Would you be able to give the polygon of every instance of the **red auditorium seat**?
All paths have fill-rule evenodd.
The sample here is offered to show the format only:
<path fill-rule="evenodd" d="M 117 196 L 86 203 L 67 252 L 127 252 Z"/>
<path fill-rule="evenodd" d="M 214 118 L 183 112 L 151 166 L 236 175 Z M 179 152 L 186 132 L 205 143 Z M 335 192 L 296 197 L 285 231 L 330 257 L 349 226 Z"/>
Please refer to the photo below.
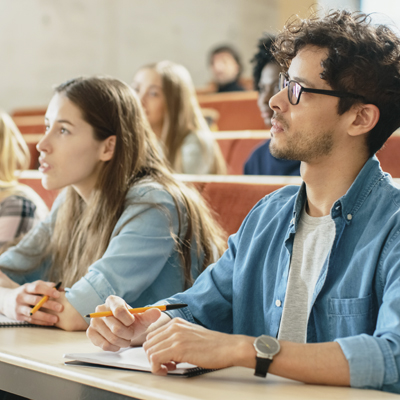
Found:
<path fill-rule="evenodd" d="M 216 110 L 219 114 L 219 118 L 217 123 L 219 131 L 234 130 L 261 130 L 265 129 L 265 124 L 261 117 L 257 104 L 258 93 L 254 91 L 247 91 L 245 92 L 217 93 L 216 94 L 198 95 L 198 99 L 201 107 Z"/>
<path fill-rule="evenodd" d="M 380 162 L 383 171 L 387 172 L 394 178 L 400 178 L 400 136 L 392 135 L 387 141 L 382 149 L 377 152 L 377 156 Z"/>

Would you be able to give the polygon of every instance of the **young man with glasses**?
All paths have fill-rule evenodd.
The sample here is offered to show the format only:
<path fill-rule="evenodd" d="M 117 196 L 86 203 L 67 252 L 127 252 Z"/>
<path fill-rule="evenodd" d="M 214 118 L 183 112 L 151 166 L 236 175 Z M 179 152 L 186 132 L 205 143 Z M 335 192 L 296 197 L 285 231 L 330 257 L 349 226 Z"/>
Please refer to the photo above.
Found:
<path fill-rule="evenodd" d="M 169 303 L 187 303 L 188 307 L 161 315 L 157 309 L 132 317 L 120 299 L 112 297 L 99 310 L 111 308 L 115 317 L 93 320 L 87 334 L 94 343 L 109 351 L 143 342 L 155 374 L 164 374 L 178 362 L 186 361 L 206 368 L 219 368 L 237 365 L 255 369 L 258 376 L 265 376 L 267 372 L 310 383 L 372 388 L 400 393 L 400 191 L 389 176 L 383 173 L 374 154 L 400 124 L 400 40 L 385 26 L 372 26 L 366 15 L 335 11 L 324 17 L 292 21 L 276 39 L 274 54 L 287 73 L 281 77 L 281 90 L 269 101 L 273 111 L 271 153 L 280 158 L 301 160 L 301 172 L 304 182 L 301 188 L 289 186 L 267 196 L 257 204 L 246 218 L 237 234 L 230 237 L 228 249 L 219 261 L 204 271 L 192 288 L 165 301 Z"/>

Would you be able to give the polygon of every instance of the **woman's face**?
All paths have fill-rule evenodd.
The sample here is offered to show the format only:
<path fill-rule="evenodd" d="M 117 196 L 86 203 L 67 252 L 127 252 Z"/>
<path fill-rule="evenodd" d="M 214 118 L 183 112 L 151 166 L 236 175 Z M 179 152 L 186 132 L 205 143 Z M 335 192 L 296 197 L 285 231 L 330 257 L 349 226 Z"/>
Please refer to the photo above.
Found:
<path fill-rule="evenodd" d="M 40 164 L 39 171 L 43 173 L 42 184 L 47 190 L 59 189 L 72 185 L 86 202 L 96 183 L 102 162 L 111 159 L 113 150 L 110 154 L 110 142 L 115 143 L 115 136 L 111 136 L 103 141 L 95 140 L 93 127 L 83 119 L 80 109 L 63 94 L 55 94 L 51 100 L 45 116 L 46 133 L 37 146 L 40 156 L 39 160 Z"/>
<path fill-rule="evenodd" d="M 137 72 L 133 80 L 132 87 L 137 93 L 140 99 L 148 120 L 154 132 L 160 139 L 164 123 L 166 112 L 166 101 L 162 86 L 162 80 L 160 75 L 153 69 L 144 68 Z"/>

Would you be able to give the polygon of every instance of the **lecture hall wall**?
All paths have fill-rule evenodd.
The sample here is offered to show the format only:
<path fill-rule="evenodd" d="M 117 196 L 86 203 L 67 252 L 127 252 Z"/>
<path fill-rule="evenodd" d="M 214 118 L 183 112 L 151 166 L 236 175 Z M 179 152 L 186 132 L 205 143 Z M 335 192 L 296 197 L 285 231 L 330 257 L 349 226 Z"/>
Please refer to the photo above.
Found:
<path fill-rule="evenodd" d="M 247 62 L 255 51 L 256 40 L 264 30 L 275 33 L 292 13 L 298 13 L 305 17 L 310 6 L 319 2 L 315 0 L 115 0 L 0 0 L 0 46 L 1 52 L 0 75 L 0 107 L 8 111 L 21 107 L 39 107 L 47 104 L 52 92 L 52 86 L 70 78 L 82 75 L 105 74 L 130 82 L 136 69 L 143 64 L 168 59 L 184 64 L 190 71 L 197 86 L 205 85 L 210 78 L 206 63 L 207 51 L 216 44 L 225 43 L 235 44 Z M 358 7 L 359 0 L 319 0 L 320 5 L 327 7 L 344 6 L 354 10 Z M 245 76 L 251 74 L 250 68 L 246 62 Z"/>

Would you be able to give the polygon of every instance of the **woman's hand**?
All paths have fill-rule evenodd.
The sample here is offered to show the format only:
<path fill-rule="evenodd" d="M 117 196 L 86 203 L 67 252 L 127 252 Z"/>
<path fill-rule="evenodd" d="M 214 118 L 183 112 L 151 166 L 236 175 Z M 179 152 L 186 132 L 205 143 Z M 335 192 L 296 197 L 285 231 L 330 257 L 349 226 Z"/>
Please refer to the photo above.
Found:
<path fill-rule="evenodd" d="M 10 318 L 20 321 L 26 321 L 33 324 L 52 326 L 59 321 L 58 316 L 50 314 L 49 311 L 58 313 L 63 311 L 63 306 L 55 300 L 60 297 L 60 293 L 54 288 L 55 284 L 50 282 L 38 281 L 26 284 L 13 288 L 0 288 L 0 309 L 3 314 Z M 32 308 L 41 300 L 44 295 L 51 297 L 40 309 L 31 316 L 30 313 Z"/>

